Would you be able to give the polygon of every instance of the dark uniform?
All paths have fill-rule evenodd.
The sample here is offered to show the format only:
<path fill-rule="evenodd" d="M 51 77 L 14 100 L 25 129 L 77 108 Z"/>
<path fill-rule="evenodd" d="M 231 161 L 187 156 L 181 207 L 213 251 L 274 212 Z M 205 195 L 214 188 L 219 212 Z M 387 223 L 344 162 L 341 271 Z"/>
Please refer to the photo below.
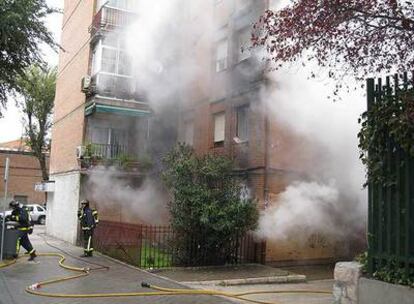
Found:
<path fill-rule="evenodd" d="M 20 223 L 17 228 L 19 231 L 19 238 L 17 244 L 16 251 L 16 255 L 18 255 L 21 245 L 25 249 L 30 256 L 29 261 L 33 261 L 36 256 L 36 253 L 29 239 L 28 235 L 33 232 L 33 227 L 31 223 L 31 218 L 26 208 L 20 206 L 19 202 L 13 201 L 8 205 L 13 209 L 10 220 Z"/>
<path fill-rule="evenodd" d="M 89 201 L 85 200 L 81 201 L 82 206 L 78 213 L 78 218 L 79 218 L 83 235 L 84 251 L 84 255 L 82 256 L 88 257 L 93 255 L 93 233 L 95 228 L 99 221 L 98 217 L 98 213 L 96 210 L 89 208 Z"/>

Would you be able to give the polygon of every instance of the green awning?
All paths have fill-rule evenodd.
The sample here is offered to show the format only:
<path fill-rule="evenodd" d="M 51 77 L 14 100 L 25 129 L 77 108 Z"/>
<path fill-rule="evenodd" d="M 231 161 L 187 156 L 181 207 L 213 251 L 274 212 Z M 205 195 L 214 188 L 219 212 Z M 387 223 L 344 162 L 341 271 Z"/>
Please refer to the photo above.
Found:
<path fill-rule="evenodd" d="M 152 114 L 151 111 L 132 108 L 115 106 L 111 105 L 101 104 L 91 103 L 85 107 L 85 116 L 88 116 L 93 114 L 94 113 L 111 113 L 119 115 L 130 116 L 138 117 L 147 116 Z"/>

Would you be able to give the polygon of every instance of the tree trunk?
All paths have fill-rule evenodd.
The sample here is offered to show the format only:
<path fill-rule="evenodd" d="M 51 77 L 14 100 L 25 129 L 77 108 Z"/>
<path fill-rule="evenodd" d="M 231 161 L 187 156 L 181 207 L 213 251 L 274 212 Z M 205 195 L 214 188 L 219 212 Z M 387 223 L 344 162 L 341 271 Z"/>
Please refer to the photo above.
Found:
<path fill-rule="evenodd" d="M 48 169 L 46 165 L 46 158 L 44 154 L 45 153 L 40 153 L 40 155 L 37 153 L 35 153 L 37 158 L 39 162 L 42 173 L 42 177 L 43 181 L 47 181 L 49 180 Z"/>

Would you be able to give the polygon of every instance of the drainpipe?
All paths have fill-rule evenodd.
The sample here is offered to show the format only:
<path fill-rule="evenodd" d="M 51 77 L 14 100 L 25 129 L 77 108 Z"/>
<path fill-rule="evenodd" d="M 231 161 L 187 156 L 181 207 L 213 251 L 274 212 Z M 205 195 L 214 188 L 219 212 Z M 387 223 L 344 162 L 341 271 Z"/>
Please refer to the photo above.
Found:
<path fill-rule="evenodd" d="M 268 110 L 266 104 L 263 105 L 264 113 L 264 164 L 264 187 L 263 196 L 265 201 L 265 203 L 268 198 L 269 192 L 268 186 L 269 160 L 269 153 L 268 149 L 269 137 L 269 123 Z"/>
<path fill-rule="evenodd" d="M 269 154 L 268 148 L 269 138 L 269 120 L 267 108 L 266 104 L 263 105 L 264 113 L 264 129 L 265 127 L 264 134 L 264 150 L 265 148 L 264 155 L 264 188 L 263 192 L 264 204 L 264 208 L 266 207 L 266 203 L 268 200 L 269 194 L 268 179 L 269 167 L 268 169 L 269 163 Z M 260 263 L 265 265 L 266 261 L 266 240 L 263 240 L 261 244 L 261 248 Z M 265 81 L 265 86 L 266 84 L 266 79 Z"/>

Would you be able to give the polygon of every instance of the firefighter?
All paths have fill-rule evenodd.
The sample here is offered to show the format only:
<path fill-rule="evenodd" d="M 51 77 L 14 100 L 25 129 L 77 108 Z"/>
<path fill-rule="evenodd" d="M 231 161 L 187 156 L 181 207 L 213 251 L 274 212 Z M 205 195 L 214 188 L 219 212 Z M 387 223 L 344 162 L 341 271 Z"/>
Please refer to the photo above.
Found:
<path fill-rule="evenodd" d="M 34 261 L 36 256 L 36 252 L 31 243 L 28 236 L 28 235 L 33 233 L 33 228 L 30 215 L 26 208 L 21 206 L 18 201 L 12 201 L 8 204 L 13 209 L 12 213 L 9 218 L 11 220 L 20 223 L 17 227 L 19 231 L 19 237 L 17 242 L 16 253 L 16 257 L 18 254 L 20 249 L 20 245 L 25 249 L 27 254 L 30 254 L 29 261 Z"/>
<path fill-rule="evenodd" d="M 91 257 L 93 254 L 93 233 L 95 228 L 99 221 L 98 217 L 98 213 L 95 209 L 91 209 L 89 205 L 89 201 L 85 199 L 81 201 L 81 207 L 78 212 L 78 218 L 79 218 L 83 235 L 84 251 L 83 257 Z"/>

